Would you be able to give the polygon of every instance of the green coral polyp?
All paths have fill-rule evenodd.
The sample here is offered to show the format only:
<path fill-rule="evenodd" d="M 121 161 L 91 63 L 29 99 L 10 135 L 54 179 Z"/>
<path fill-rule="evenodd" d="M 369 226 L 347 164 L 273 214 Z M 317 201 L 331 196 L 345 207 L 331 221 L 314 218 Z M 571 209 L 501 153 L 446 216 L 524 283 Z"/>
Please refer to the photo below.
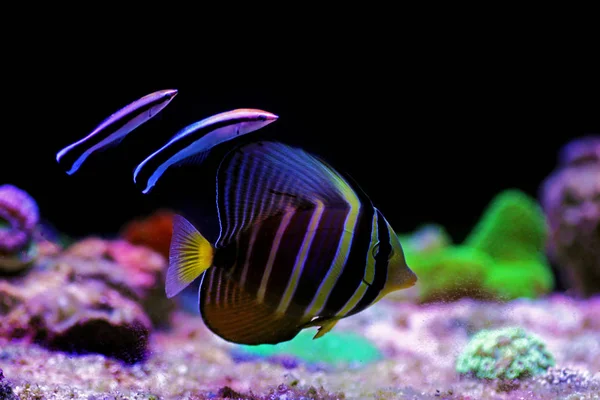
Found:
<path fill-rule="evenodd" d="M 555 362 L 554 357 L 547 351 L 544 343 L 536 336 L 528 333 L 520 327 L 508 327 L 495 330 L 482 330 L 473 336 L 457 360 L 456 369 L 459 374 L 471 376 L 480 379 L 521 379 L 545 373 L 548 368 L 554 366 Z"/>
<path fill-rule="evenodd" d="M 509 189 L 500 193 L 493 199 L 472 231 L 461 244 L 453 244 L 445 230 L 439 225 L 426 225 L 411 235 L 398 235 L 404 247 L 407 263 L 419 278 L 418 287 L 420 302 L 450 301 L 465 297 L 506 301 L 518 298 L 536 298 L 550 292 L 554 285 L 554 276 L 544 252 L 547 233 L 545 217 L 537 201 L 519 190 Z"/>

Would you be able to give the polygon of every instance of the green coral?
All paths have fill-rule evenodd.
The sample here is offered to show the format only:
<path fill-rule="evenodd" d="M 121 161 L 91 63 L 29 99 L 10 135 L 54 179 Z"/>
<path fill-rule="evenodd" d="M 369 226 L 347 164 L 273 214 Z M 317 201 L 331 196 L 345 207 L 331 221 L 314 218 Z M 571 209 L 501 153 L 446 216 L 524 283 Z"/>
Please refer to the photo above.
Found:
<path fill-rule="evenodd" d="M 548 368 L 554 366 L 555 362 L 553 356 L 547 351 L 544 343 L 536 336 L 528 333 L 520 327 L 507 327 L 502 329 L 490 330 L 483 330 L 474 335 L 458 358 L 456 364 L 456 369 L 459 374 L 467 375 L 482 379 L 521 379 L 545 373 Z"/>
<path fill-rule="evenodd" d="M 470 234 L 462 244 L 454 245 L 445 230 L 440 225 L 426 225 L 412 235 L 398 235 L 405 249 L 405 256 L 408 264 L 419 277 L 418 283 L 420 300 L 424 302 L 446 300 L 453 300 L 463 297 L 486 299 L 511 300 L 517 298 L 534 298 L 550 292 L 554 285 L 554 276 L 545 255 L 545 244 L 547 236 L 546 219 L 538 203 L 532 198 L 518 190 L 507 190 L 496 196 Z"/>
<path fill-rule="evenodd" d="M 239 346 L 240 350 L 248 354 L 265 358 L 269 357 L 287 355 L 297 358 L 308 363 L 325 363 L 333 365 L 364 364 L 376 361 L 382 358 L 380 350 L 366 338 L 353 332 L 330 332 L 317 340 L 313 340 L 315 332 L 311 330 L 303 330 L 292 340 L 275 345 Z"/>

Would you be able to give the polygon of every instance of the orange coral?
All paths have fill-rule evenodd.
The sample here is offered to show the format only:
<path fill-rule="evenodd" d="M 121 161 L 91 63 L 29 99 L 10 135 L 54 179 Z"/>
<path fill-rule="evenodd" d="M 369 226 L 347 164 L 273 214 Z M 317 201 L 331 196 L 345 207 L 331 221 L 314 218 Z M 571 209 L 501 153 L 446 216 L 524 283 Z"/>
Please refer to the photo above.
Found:
<path fill-rule="evenodd" d="M 147 217 L 132 221 L 125 226 L 121 232 L 121 236 L 130 243 L 146 246 L 161 254 L 168 259 L 170 243 L 172 234 L 172 220 L 174 213 L 169 210 L 159 210 Z"/>

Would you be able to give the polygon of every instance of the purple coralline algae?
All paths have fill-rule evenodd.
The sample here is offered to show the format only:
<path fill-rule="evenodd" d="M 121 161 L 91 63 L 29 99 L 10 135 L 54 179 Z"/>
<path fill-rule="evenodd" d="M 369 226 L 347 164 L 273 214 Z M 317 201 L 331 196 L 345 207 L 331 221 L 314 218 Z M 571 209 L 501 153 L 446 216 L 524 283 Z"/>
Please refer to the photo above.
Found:
<path fill-rule="evenodd" d="M 2 369 L 0 369 L 0 399 L 5 400 L 17 400 L 17 398 L 13 392 L 11 387 L 9 383 L 5 380 Z"/>
<path fill-rule="evenodd" d="M 48 348 L 73 353 L 98 353 L 132 362 L 144 359 L 148 338 L 152 326 L 150 321 L 139 304 L 126 298 L 100 281 L 88 280 L 78 281 L 75 270 L 67 264 L 58 264 L 54 269 L 31 272 L 22 282 L 12 282 L 0 281 L 0 338 L 4 338 L 39 344 Z"/>
<path fill-rule="evenodd" d="M 600 329 L 600 298 L 577 300 L 561 295 L 553 295 L 547 298 L 499 303 L 463 299 L 453 303 L 439 303 L 420 305 L 382 300 L 375 306 L 351 319 L 340 321 L 336 327 L 339 332 L 355 332 L 371 340 L 383 354 L 383 358 L 357 369 L 313 370 L 302 364 L 293 369 L 261 359 L 239 363 L 233 358 L 232 351 L 237 346 L 222 340 L 210 332 L 199 317 L 178 312 L 173 315 L 173 328 L 169 331 L 155 331 L 148 340 L 148 358 L 131 366 L 97 354 L 73 356 L 22 342 L 0 340 L 0 364 L 15 393 L 23 399 L 89 399 L 143 399 L 154 398 L 164 400 L 242 398 L 247 399 L 426 399 L 529 400 L 598 399 L 600 372 L 600 347 L 593 338 Z M 509 326 L 519 326 L 540 338 L 555 358 L 556 367 L 543 374 L 502 383 L 461 376 L 455 369 L 457 359 L 475 332 L 481 329 L 500 329 Z M 574 349 L 575 343 L 588 353 L 585 357 Z"/>
<path fill-rule="evenodd" d="M 542 204 L 550 226 L 549 253 L 556 264 L 563 279 L 574 294 L 585 297 L 600 293 L 600 136 L 578 139 L 566 145 L 560 153 L 558 168 L 544 181 L 540 194 Z"/>
<path fill-rule="evenodd" d="M 40 258 L 26 276 L 15 276 L 0 281 L 0 337 L 38 344 L 50 349 L 79 354 L 97 353 L 129 362 L 136 362 L 145 359 L 150 334 L 154 328 L 167 326 L 174 303 L 164 296 L 163 284 L 166 261 L 163 256 L 147 248 L 133 245 L 121 240 L 108 241 L 94 238 L 89 238 L 76 243 L 57 254 Z"/>
<path fill-rule="evenodd" d="M 91 237 L 75 243 L 57 257 L 48 258 L 48 265 L 63 262 L 74 266 L 79 279 L 93 279 L 100 280 L 126 297 L 142 305 L 145 311 L 150 318 L 155 328 L 164 328 L 169 326 L 169 315 L 175 307 L 175 302 L 165 297 L 164 284 L 167 262 L 165 257 L 147 247 L 135 245 L 123 240 L 104 240 L 99 238 Z"/>
<path fill-rule="evenodd" d="M 29 263 L 33 259 L 32 250 L 30 246 L 34 232 L 39 221 L 39 212 L 37 204 L 29 194 L 22 190 L 10 184 L 0 185 L 0 272 L 13 272 L 20 269 Z"/>

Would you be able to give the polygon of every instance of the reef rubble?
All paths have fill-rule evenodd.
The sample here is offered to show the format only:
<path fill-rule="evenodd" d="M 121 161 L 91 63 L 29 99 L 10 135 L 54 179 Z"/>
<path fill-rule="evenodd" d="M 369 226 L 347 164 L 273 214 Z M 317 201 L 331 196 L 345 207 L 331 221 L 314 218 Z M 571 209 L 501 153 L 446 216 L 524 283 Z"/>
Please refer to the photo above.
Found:
<path fill-rule="evenodd" d="M 335 330 L 359 333 L 377 345 L 384 357 L 354 368 L 314 368 L 305 363 L 281 363 L 271 359 L 236 360 L 234 355 L 239 346 L 226 342 L 209 332 L 199 317 L 182 312 L 173 313 L 171 331 L 155 331 L 149 338 L 149 356 L 143 361 L 131 365 L 99 354 L 70 355 L 23 342 L 0 339 L 0 365 L 4 378 L 0 385 L 19 399 L 208 399 L 233 398 L 260 399 L 532 399 L 599 399 L 600 392 L 600 296 L 580 301 L 562 295 L 553 295 L 544 299 L 511 301 L 506 303 L 488 302 L 465 299 L 452 303 L 413 304 L 385 299 L 364 312 L 339 323 Z M 509 381 L 479 380 L 458 375 L 455 366 L 457 357 L 473 335 L 480 330 L 519 325 L 543 340 L 557 363 L 544 374 L 527 379 Z"/>

